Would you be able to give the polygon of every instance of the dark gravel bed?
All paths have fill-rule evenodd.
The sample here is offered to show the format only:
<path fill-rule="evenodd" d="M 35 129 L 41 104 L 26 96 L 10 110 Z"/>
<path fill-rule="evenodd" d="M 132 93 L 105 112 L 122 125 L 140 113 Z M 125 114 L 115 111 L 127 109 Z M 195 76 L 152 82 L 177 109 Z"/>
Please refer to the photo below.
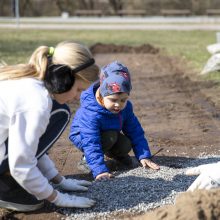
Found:
<path fill-rule="evenodd" d="M 140 167 L 130 170 L 118 172 L 115 173 L 115 178 L 108 181 L 94 182 L 88 192 L 79 194 L 93 199 L 97 201 L 96 206 L 90 209 L 62 209 L 56 210 L 59 212 L 66 215 L 66 218 L 61 218 L 67 220 L 76 219 L 74 220 L 109 219 L 117 219 L 121 216 L 128 215 L 135 215 L 169 204 L 173 204 L 177 195 L 186 190 L 194 180 L 197 177 L 187 176 L 184 174 L 186 169 L 190 167 L 198 166 L 198 165 L 220 161 L 220 156 L 215 156 L 209 155 L 209 156 L 197 158 L 174 158 L 171 160 L 165 157 L 156 157 L 156 162 L 162 165 L 160 171 L 154 171 Z"/>

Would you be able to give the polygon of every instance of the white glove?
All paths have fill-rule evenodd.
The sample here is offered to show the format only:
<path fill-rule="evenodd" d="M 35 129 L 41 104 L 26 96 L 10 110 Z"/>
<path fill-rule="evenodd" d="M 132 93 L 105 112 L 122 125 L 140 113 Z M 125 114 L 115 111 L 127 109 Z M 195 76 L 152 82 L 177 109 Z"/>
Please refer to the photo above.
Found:
<path fill-rule="evenodd" d="M 215 170 L 215 168 L 217 164 L 218 163 L 211 163 L 213 164 L 208 164 L 202 165 L 192 168 L 188 169 L 185 174 L 189 176 L 195 175 L 199 175 L 204 172 L 209 172 L 211 173 L 214 168 Z"/>
<path fill-rule="evenodd" d="M 64 178 L 66 177 L 61 177 L 63 178 L 61 182 L 58 184 L 54 184 L 55 188 L 57 188 L 68 191 L 88 191 L 88 187 L 86 186 L 90 186 L 92 183 L 88 181 L 84 180 L 68 179 Z"/>
<path fill-rule="evenodd" d="M 191 185 L 188 189 L 187 191 L 193 191 L 196 189 L 210 189 L 220 187 L 220 163 L 215 163 L 213 164 L 201 165 L 197 167 L 189 169 L 186 171 L 186 175 L 199 175 L 197 178 Z"/>
<path fill-rule="evenodd" d="M 50 201 L 56 205 L 56 206 L 61 207 L 66 207 L 70 208 L 72 207 L 83 208 L 87 208 L 91 207 L 95 205 L 95 201 L 85 197 L 79 197 L 74 195 L 64 194 L 57 191 L 57 195 L 55 199 L 52 201 Z"/>
<path fill-rule="evenodd" d="M 197 178 L 191 185 L 188 189 L 187 191 L 193 191 L 197 189 L 206 189 L 206 190 L 214 188 L 220 187 L 220 183 L 219 183 L 215 180 L 210 177 L 207 173 L 203 173 L 201 174 L 197 177 Z"/>

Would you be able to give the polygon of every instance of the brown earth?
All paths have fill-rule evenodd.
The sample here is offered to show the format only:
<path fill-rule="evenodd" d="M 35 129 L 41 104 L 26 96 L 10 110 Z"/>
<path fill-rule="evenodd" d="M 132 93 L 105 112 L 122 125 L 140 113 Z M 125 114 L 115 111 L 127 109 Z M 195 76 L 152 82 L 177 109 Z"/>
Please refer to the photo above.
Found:
<path fill-rule="evenodd" d="M 155 54 L 159 53 L 159 48 L 156 48 L 149 44 L 145 44 L 138 46 L 117 45 L 113 44 L 108 44 L 96 43 L 90 47 L 91 52 L 94 54 L 103 54 L 103 53 L 107 54 L 112 53 L 130 53 L 128 54 L 134 53 L 138 53 L 138 54 L 142 53 L 146 53 Z"/>
<path fill-rule="evenodd" d="M 141 216 L 134 217 L 130 218 L 126 218 L 126 220 L 132 219 L 133 220 L 189 220 L 220 220 L 220 199 L 219 201 L 220 194 L 220 190 L 214 189 L 209 191 L 201 190 L 194 192 L 188 192 L 180 195 L 176 200 L 175 205 L 167 206 Z"/>
<path fill-rule="evenodd" d="M 220 110 L 219 87 L 218 83 L 208 82 L 201 80 L 189 69 L 184 61 L 174 57 L 169 57 L 160 53 L 158 49 L 143 49 L 141 54 L 129 51 L 125 53 L 125 48 L 122 53 L 108 53 L 119 51 L 111 48 L 112 44 L 104 47 L 102 52 L 100 44 L 96 48 L 92 48 L 92 52 L 100 52 L 95 55 L 97 63 L 102 66 L 114 60 L 118 60 L 126 64 L 132 73 L 133 88 L 131 99 L 134 105 L 134 109 L 145 131 L 153 153 L 162 148 L 164 149 L 155 158 L 156 162 L 158 157 L 163 157 L 168 160 L 172 160 L 175 168 L 175 161 L 181 158 L 194 158 L 202 155 L 211 154 L 220 154 Z M 50 156 L 55 162 L 58 169 L 62 174 L 91 179 L 91 176 L 86 176 L 82 174 L 77 170 L 76 165 L 82 154 L 72 146 L 68 139 L 68 128 L 50 152 Z M 181 202 L 182 205 L 175 206 L 172 210 L 182 210 L 174 213 L 188 213 L 190 209 L 195 215 L 201 212 L 205 206 L 199 204 L 206 204 L 214 215 L 219 216 L 219 201 L 215 200 L 219 197 L 219 192 L 203 192 L 200 194 L 184 194 L 180 196 L 185 202 Z M 4 219 L 22 219 L 26 220 L 45 219 L 59 219 L 63 217 L 58 208 L 51 208 L 47 203 L 44 208 L 36 212 L 27 214 L 0 210 L 0 216 Z M 167 211 L 166 216 L 171 220 L 174 211 Z M 152 219 L 167 219 L 158 217 L 161 215 L 156 213 Z M 192 197 L 193 209 L 187 201 Z M 71 107 L 74 112 L 78 105 L 74 103 Z M 205 219 L 219 219 L 214 217 Z M 157 211 L 160 213 L 165 213 L 165 211 Z M 184 219 L 183 217 L 178 219 Z"/>

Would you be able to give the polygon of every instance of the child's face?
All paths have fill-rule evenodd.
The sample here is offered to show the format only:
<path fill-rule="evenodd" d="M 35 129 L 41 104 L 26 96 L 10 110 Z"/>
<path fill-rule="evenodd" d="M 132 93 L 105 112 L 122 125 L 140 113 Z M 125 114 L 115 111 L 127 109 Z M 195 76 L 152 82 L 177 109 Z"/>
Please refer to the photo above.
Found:
<path fill-rule="evenodd" d="M 104 97 L 103 100 L 105 108 L 107 109 L 111 112 L 115 114 L 119 113 L 119 112 L 125 108 L 129 95 L 126 93 L 117 93 L 119 94 L 115 94 Z"/>

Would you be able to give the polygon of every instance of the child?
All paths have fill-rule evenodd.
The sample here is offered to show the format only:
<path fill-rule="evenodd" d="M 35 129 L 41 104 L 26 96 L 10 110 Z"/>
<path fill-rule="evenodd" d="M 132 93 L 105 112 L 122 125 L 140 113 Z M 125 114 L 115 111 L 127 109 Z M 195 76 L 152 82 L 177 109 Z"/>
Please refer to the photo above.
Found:
<path fill-rule="evenodd" d="M 81 106 L 77 112 L 71 126 L 69 139 L 84 153 L 86 161 L 91 169 L 93 175 L 96 180 L 107 179 L 113 177 L 106 165 L 104 161 L 104 153 L 111 157 L 128 166 L 132 165 L 132 160 L 128 154 L 131 149 L 132 148 L 137 159 L 139 160 L 143 167 L 149 167 L 158 171 L 159 166 L 150 160 L 151 156 L 150 150 L 142 128 L 133 111 L 132 104 L 128 99 L 132 87 L 131 84 L 130 74 L 127 68 L 122 64 L 116 61 L 101 69 L 100 78 L 100 82 L 95 83 L 82 93 L 81 98 Z"/>

